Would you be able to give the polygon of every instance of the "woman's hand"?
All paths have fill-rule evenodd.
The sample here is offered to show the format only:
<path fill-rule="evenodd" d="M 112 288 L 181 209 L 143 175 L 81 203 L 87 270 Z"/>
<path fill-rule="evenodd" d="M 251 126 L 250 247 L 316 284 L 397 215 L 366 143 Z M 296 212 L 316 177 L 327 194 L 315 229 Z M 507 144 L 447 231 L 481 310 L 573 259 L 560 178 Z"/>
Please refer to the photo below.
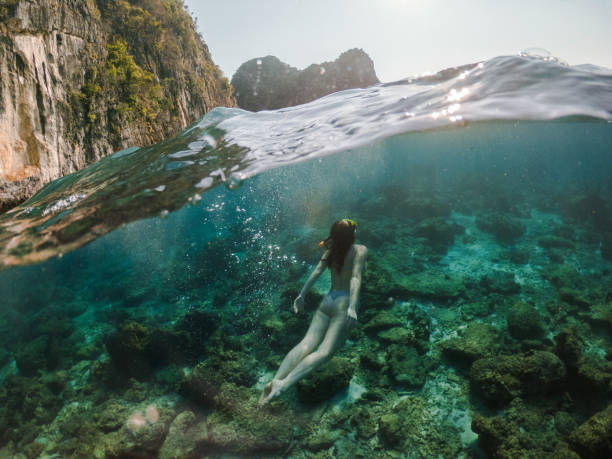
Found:
<path fill-rule="evenodd" d="M 346 328 L 347 331 L 349 331 L 354 327 L 357 322 L 357 318 L 356 311 L 353 309 L 349 308 L 347 311 Z"/>
<path fill-rule="evenodd" d="M 293 310 L 295 314 L 298 314 L 303 309 L 304 305 L 304 299 L 301 295 L 297 295 L 299 296 L 294 300 L 293 306 Z"/>

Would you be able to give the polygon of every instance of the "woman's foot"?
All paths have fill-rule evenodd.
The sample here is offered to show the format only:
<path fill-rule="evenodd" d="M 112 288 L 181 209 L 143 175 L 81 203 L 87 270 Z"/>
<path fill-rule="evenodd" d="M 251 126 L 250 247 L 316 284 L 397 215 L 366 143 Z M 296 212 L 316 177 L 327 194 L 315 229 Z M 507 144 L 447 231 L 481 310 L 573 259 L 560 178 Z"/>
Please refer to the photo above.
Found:
<path fill-rule="evenodd" d="M 267 383 L 259 399 L 259 403 L 260 405 L 264 404 L 264 401 L 270 393 L 272 386 L 272 381 L 268 382 L 270 383 Z"/>
<path fill-rule="evenodd" d="M 265 387 L 259 400 L 259 405 L 264 405 L 268 403 L 276 398 L 281 395 L 283 383 L 279 380 L 274 379 L 268 383 Z"/>

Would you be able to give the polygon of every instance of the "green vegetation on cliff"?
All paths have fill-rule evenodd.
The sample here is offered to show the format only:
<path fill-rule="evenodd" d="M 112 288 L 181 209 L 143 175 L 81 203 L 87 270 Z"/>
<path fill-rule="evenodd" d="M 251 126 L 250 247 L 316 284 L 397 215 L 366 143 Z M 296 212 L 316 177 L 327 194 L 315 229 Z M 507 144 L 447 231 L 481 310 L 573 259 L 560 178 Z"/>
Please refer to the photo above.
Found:
<path fill-rule="evenodd" d="M 108 111 L 110 118 L 118 121 L 123 118 L 139 119 L 148 122 L 154 122 L 163 106 L 167 106 L 170 102 L 163 95 L 161 85 L 154 81 L 153 74 L 144 70 L 135 63 L 134 59 L 128 52 L 126 42 L 120 41 L 107 44 L 108 56 L 105 64 L 93 68 L 88 79 L 82 88 L 81 99 L 88 114 L 87 118 L 90 123 L 94 124 L 97 118 L 95 111 L 96 100 L 105 97 L 109 106 Z"/>
<path fill-rule="evenodd" d="M 126 124 L 144 124 L 150 142 L 161 140 L 160 131 L 173 132 L 177 131 L 215 106 L 215 100 L 226 100 L 228 105 L 233 105 L 231 85 L 214 63 L 207 48 L 182 0 L 96 0 L 96 6 L 108 35 L 106 46 L 106 55 L 97 60 L 96 64 L 87 69 L 85 82 L 78 95 L 88 127 L 88 134 L 91 140 L 109 134 L 112 146 L 120 148 Z"/>
<path fill-rule="evenodd" d="M 213 61 L 207 48 L 182 0 L 0 0 L 0 131 L 3 135 L 3 166 L 0 171 L 0 213 L 25 200 L 50 181 L 75 171 L 117 150 L 132 146 L 146 146 L 170 137 L 218 106 L 232 107 L 236 105 L 231 86 Z"/>

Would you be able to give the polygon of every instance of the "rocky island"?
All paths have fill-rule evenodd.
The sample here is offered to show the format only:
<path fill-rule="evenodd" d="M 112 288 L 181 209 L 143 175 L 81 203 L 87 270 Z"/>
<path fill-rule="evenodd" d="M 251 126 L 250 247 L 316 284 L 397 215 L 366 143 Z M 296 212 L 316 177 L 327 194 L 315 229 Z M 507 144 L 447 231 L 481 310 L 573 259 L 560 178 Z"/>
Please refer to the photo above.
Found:
<path fill-rule="evenodd" d="M 368 87 L 379 82 L 375 72 L 372 59 L 361 49 L 351 49 L 341 54 L 335 61 L 318 64 L 313 64 L 303 70 L 299 70 L 284 63 L 274 56 L 269 56 L 251 59 L 240 66 L 234 75 L 231 82 L 234 88 L 238 106 L 247 110 L 256 111 L 282 108 L 306 103 L 331 93 L 347 89 Z"/>

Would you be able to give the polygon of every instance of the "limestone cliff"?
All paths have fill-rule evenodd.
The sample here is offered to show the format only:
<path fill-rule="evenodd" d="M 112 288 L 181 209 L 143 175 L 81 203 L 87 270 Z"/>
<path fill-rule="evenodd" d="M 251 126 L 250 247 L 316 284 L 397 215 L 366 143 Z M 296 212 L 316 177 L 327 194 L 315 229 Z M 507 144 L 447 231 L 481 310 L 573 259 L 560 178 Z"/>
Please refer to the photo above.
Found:
<path fill-rule="evenodd" d="M 45 183 L 78 169 L 120 148 L 154 143 L 178 131 L 216 106 L 235 106 L 231 87 L 212 60 L 207 47 L 195 30 L 195 25 L 181 0 L 0 0 L 0 211 L 10 208 L 28 197 Z"/>
<path fill-rule="evenodd" d="M 373 61 L 362 49 L 352 49 L 343 53 L 334 62 L 325 62 L 321 64 L 313 64 L 301 71 L 282 62 L 277 58 L 273 56 L 252 59 L 242 64 L 232 78 L 232 82 L 239 107 L 252 111 L 281 108 L 305 103 L 337 91 L 353 88 L 363 88 L 379 82 L 375 73 Z"/>

